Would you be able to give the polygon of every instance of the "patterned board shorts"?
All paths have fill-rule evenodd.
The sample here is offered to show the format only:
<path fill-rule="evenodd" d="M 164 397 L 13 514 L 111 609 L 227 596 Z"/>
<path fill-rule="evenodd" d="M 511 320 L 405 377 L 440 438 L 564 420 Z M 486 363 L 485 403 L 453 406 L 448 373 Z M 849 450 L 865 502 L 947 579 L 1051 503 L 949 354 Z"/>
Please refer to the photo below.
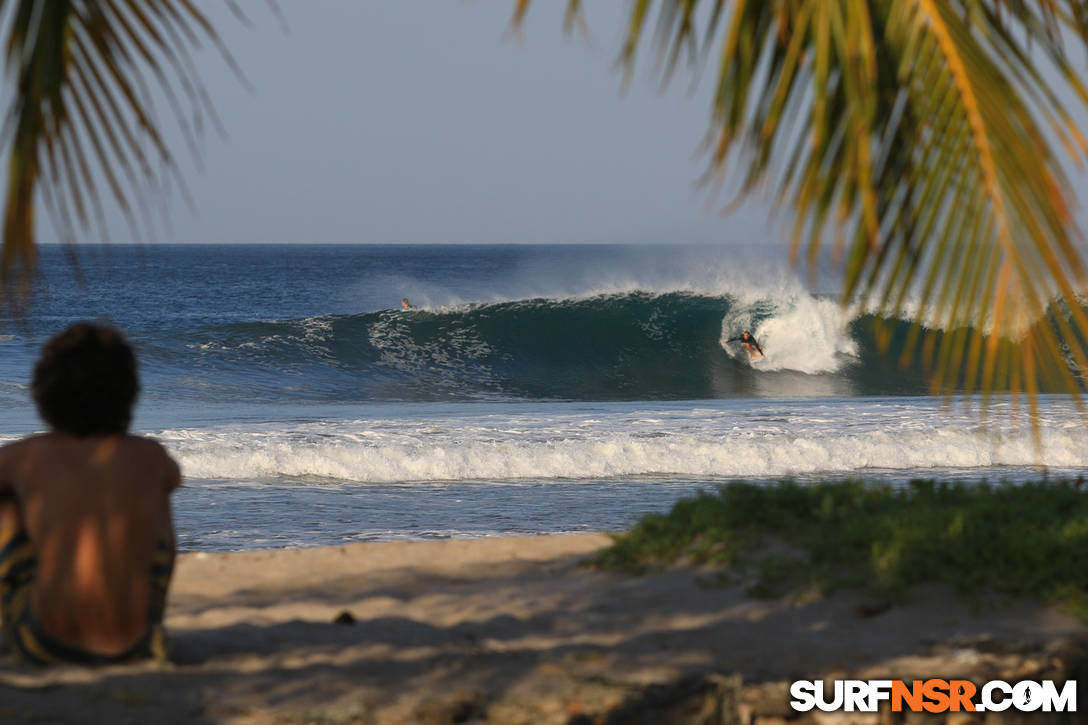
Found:
<path fill-rule="evenodd" d="M 4 638 L 12 649 L 25 660 L 40 665 L 71 663 L 92 665 L 111 664 L 146 658 L 167 660 L 166 643 L 162 625 L 167 589 L 173 568 L 174 558 L 172 547 L 161 543 L 156 547 L 151 570 L 151 598 L 147 633 L 129 649 L 117 655 L 104 655 L 87 651 L 61 642 L 44 631 L 34 614 L 30 602 L 30 592 L 36 569 L 37 560 L 32 543 L 23 529 L 6 529 L 0 531 L 0 617 Z"/>

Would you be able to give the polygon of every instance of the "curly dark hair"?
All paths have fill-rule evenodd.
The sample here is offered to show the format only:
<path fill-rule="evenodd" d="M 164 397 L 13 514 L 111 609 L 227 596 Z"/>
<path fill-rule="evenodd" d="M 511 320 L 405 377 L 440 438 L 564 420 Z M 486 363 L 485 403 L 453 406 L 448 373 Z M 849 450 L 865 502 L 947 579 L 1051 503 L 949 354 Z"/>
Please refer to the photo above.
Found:
<path fill-rule="evenodd" d="M 54 429 L 80 437 L 126 433 L 131 421 L 132 409 L 139 392 L 137 364 L 133 349 L 118 330 L 108 325 L 82 322 L 73 325 L 49 339 L 42 348 L 41 356 L 33 370 L 31 393 L 42 419 Z"/>

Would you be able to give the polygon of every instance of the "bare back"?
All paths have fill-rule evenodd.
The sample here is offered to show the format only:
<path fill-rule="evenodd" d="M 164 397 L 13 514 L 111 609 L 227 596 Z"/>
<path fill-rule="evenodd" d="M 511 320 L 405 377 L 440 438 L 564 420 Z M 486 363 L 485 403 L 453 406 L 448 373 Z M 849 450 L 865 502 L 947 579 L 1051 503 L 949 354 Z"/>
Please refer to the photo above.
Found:
<path fill-rule="evenodd" d="M 179 468 L 156 441 L 135 436 L 114 435 L 79 438 L 58 431 L 21 440 L 0 449 L 0 493 L 13 492 L 24 526 L 39 559 L 31 597 L 32 609 L 47 632 L 69 644 L 105 654 L 121 653 L 147 631 L 151 564 L 156 544 L 161 542 L 173 549 L 174 541 L 168 494 L 180 484 Z"/>

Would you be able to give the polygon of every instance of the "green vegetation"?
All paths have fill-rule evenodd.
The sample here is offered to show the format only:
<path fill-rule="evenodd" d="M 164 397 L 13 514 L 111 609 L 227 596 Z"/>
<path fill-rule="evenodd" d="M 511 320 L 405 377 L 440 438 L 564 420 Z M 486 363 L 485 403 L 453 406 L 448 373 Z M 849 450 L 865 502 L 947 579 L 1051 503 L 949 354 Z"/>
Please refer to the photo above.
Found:
<path fill-rule="evenodd" d="M 816 589 L 825 593 L 843 587 L 865 587 L 896 600 L 904 598 L 912 586 L 925 581 L 946 582 L 975 603 L 987 595 L 1034 596 L 1064 604 L 1083 618 L 1088 618 L 1088 495 L 1076 484 L 1054 482 L 994 485 L 913 481 L 903 488 L 853 481 L 805 486 L 787 482 L 774 485 L 731 484 L 678 502 L 668 514 L 645 516 L 632 530 L 615 536 L 615 543 L 594 561 L 609 569 L 640 571 L 681 561 L 726 565 L 753 578 L 749 592 L 759 597 Z"/>

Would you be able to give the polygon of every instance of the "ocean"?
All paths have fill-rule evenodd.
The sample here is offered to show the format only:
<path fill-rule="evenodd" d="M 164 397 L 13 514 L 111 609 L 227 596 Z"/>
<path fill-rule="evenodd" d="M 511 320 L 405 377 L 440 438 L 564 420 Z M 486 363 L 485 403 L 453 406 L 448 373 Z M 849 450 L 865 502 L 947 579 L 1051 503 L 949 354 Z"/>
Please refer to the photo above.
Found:
<path fill-rule="evenodd" d="M 331 545 L 343 542 L 616 530 L 648 512 L 664 511 L 678 498 L 731 480 L 808 482 L 851 477 L 899 483 L 918 477 L 992 481 L 1080 475 L 1088 466 L 1087 432 L 1070 398 L 1052 392 L 1043 397 L 1038 448 L 1024 422 L 1009 415 L 1010 401 L 999 395 L 989 406 L 989 424 L 981 423 L 979 400 L 933 398 L 919 366 L 900 368 L 894 355 L 878 354 L 871 315 L 845 313 L 837 302 L 835 273 L 826 270 L 813 281 L 788 267 L 781 246 L 649 246 L 107 245 L 74 249 L 44 245 L 40 279 L 26 315 L 6 318 L 0 345 L 0 442 L 42 429 L 26 390 L 31 368 L 44 339 L 77 319 L 108 320 L 123 330 L 138 349 L 143 389 L 133 429 L 159 439 L 183 467 L 184 485 L 173 498 L 181 550 L 223 550 Z M 767 352 L 759 363 L 726 339 L 749 328 Z M 898 320 L 895 341 L 903 341 L 911 319 Z"/>

